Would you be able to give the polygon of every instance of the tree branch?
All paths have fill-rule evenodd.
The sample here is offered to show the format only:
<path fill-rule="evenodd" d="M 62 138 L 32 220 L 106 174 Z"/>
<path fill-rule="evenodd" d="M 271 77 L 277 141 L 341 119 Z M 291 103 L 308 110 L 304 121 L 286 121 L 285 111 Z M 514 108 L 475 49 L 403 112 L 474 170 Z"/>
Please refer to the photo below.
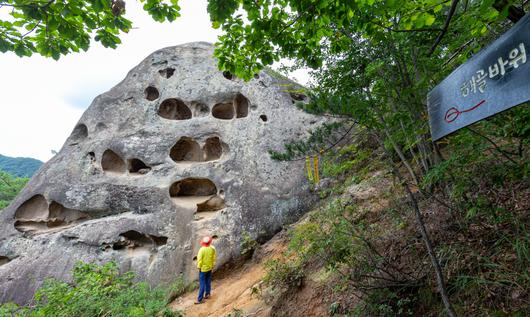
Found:
<path fill-rule="evenodd" d="M 387 28 L 388 31 L 400 33 L 409 32 L 438 32 L 442 31 L 441 29 L 437 28 L 422 28 L 406 30 L 404 29 L 397 29 Z"/>
<path fill-rule="evenodd" d="M 26 34 L 21 35 L 21 39 L 25 38 L 25 37 L 31 33 L 39 26 L 42 21 L 43 20 L 39 20 L 33 27 L 32 29 L 25 33 Z"/>
<path fill-rule="evenodd" d="M 496 150 L 507 159 L 513 163 L 517 165 L 518 163 L 509 156 L 507 152 L 503 150 L 491 139 L 484 135 L 469 127 L 467 127 L 468 130 L 477 135 L 483 138 L 487 141 L 492 144 L 495 150 Z"/>
<path fill-rule="evenodd" d="M 337 141 L 333 143 L 329 146 L 320 152 L 320 154 L 323 154 L 329 151 L 336 146 L 350 134 L 354 127 L 357 123 L 357 121 L 354 121 L 350 127 Z M 306 159 L 305 155 L 304 157 L 298 158 L 296 159 L 286 160 L 284 160 L 288 162 L 305 160 Z"/>
<path fill-rule="evenodd" d="M 443 29 L 437 28 L 422 28 L 406 30 L 407 29 L 394 29 L 390 27 L 387 27 L 375 21 L 370 21 L 370 23 L 371 23 L 385 29 L 386 30 L 390 32 L 402 33 L 419 32 L 441 32 L 442 30 Z"/>
<path fill-rule="evenodd" d="M 447 32 L 448 29 L 452 18 L 453 17 L 457 7 L 459 0 L 453 0 L 444 25 L 441 32 L 436 39 L 435 42 L 429 51 L 427 55 L 429 56 L 433 54 L 436 48 L 439 44 Z"/>
<path fill-rule="evenodd" d="M 476 39 L 474 38 L 473 38 L 469 40 L 457 49 L 455 51 L 449 58 L 447 61 L 446 60 L 442 66 L 442 68 L 446 66 L 455 58 L 469 45 Z"/>

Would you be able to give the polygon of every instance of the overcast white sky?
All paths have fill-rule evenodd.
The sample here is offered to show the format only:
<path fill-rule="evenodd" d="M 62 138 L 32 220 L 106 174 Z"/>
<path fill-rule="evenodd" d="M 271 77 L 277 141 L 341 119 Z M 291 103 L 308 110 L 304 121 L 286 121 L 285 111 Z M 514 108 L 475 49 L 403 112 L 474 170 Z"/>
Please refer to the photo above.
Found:
<path fill-rule="evenodd" d="M 98 43 L 93 43 L 90 49 L 86 52 L 71 54 L 56 61 L 35 55 L 29 58 L 20 58 L 11 53 L 4 54 L 0 53 L 0 154 L 18 157 L 32 157 L 45 161 L 53 157 L 52 150 L 59 151 L 61 147 L 82 114 L 96 96 L 108 90 L 124 78 L 129 70 L 142 61 L 148 55 L 159 48 L 195 41 L 215 42 L 219 31 L 212 29 L 206 10 L 206 0 L 180 0 L 181 16 L 173 23 L 157 23 L 152 20 L 137 1 L 128 0 L 126 16 L 133 21 L 135 29 L 121 36 L 122 44 L 116 49 L 105 49 Z M 301 75 L 300 81 L 304 82 L 305 76 Z"/>

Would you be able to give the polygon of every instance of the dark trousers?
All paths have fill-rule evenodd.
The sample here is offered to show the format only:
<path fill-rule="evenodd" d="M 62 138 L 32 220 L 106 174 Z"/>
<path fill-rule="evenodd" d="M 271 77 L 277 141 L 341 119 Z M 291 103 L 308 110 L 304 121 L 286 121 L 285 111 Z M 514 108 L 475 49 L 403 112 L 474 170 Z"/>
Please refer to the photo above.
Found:
<path fill-rule="evenodd" d="M 198 301 L 201 302 L 203 299 L 204 295 L 210 295 L 211 291 L 212 271 L 207 271 L 209 272 L 199 272 L 199 280 L 200 284 L 198 297 Z"/>

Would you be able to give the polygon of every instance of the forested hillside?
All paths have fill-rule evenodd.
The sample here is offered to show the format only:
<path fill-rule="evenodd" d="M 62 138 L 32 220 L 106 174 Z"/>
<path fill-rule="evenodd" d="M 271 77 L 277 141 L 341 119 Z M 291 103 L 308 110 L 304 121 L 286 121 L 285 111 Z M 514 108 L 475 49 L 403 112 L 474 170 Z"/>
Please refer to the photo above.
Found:
<path fill-rule="evenodd" d="M 31 177 L 34 173 L 43 163 L 42 161 L 32 158 L 16 157 L 12 157 L 4 156 L 0 154 L 0 170 L 4 171 L 16 177 Z"/>
<path fill-rule="evenodd" d="M 22 178 L 14 177 L 8 173 L 0 171 L 0 212 L 4 208 L 8 206 L 9 204 L 16 196 L 24 186 L 25 186 L 29 179 L 27 178 Z"/>

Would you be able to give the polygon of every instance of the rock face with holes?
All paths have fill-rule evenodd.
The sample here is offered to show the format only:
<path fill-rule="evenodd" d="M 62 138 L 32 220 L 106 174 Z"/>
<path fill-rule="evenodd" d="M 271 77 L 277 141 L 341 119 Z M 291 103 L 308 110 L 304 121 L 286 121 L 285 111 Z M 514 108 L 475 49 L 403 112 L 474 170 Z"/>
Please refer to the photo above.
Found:
<path fill-rule="evenodd" d="M 243 231 L 258 240 L 271 236 L 285 224 L 296 220 L 316 198 L 310 194 L 302 162 L 279 162 L 271 160 L 268 150 L 281 150 L 285 143 L 305 136 L 310 128 L 316 128 L 323 120 L 302 112 L 292 103 L 306 100 L 297 85 L 265 71 L 246 82 L 218 71 L 212 45 L 205 43 L 192 43 L 158 50 L 131 70 L 124 80 L 109 91 L 97 97 L 83 115 L 59 153 L 42 167 L 11 205 L 0 214 L 0 302 L 13 301 L 25 304 L 45 278 L 53 277 L 67 280 L 75 261 L 99 262 L 116 261 L 123 271 L 132 270 L 141 278 L 155 284 L 170 282 L 183 272 L 188 279 L 197 279 L 194 259 L 200 237 L 207 234 L 217 237 L 214 241 L 218 251 L 218 266 L 239 256 Z"/>

